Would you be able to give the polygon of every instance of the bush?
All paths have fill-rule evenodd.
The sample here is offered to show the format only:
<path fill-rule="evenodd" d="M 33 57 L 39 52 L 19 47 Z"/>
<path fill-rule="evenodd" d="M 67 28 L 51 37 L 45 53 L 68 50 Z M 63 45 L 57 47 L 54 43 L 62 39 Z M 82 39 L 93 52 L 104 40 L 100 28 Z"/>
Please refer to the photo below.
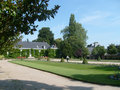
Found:
<path fill-rule="evenodd" d="M 0 55 L 0 60 L 1 60 L 5 57 L 3 55 Z"/>
<path fill-rule="evenodd" d="M 46 56 L 46 50 L 41 50 L 40 52 L 40 56 Z"/>
<path fill-rule="evenodd" d="M 84 57 L 82 64 L 88 64 L 88 62 Z"/>
<path fill-rule="evenodd" d="M 62 62 L 64 62 L 64 58 L 62 56 L 61 61 Z"/>
<path fill-rule="evenodd" d="M 80 57 L 80 60 L 83 60 L 83 57 Z"/>
<path fill-rule="evenodd" d="M 52 49 L 48 49 L 48 57 L 49 57 L 53 58 L 56 57 L 56 50 Z"/>
<path fill-rule="evenodd" d="M 41 60 L 43 58 L 40 56 L 39 55 L 38 60 Z"/>
<path fill-rule="evenodd" d="M 48 56 L 47 61 L 50 61 L 50 58 Z"/>
<path fill-rule="evenodd" d="M 100 61 L 101 60 L 100 55 L 97 60 Z"/>

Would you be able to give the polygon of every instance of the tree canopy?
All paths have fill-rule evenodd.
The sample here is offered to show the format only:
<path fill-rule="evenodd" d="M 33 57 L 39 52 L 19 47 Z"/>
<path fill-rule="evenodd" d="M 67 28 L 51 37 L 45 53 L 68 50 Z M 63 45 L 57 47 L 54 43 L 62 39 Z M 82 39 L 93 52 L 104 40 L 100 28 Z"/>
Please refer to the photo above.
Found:
<path fill-rule="evenodd" d="M 72 51 L 71 51 L 73 56 L 79 55 L 75 53 L 77 52 L 77 51 L 81 49 L 81 53 L 82 52 L 87 50 L 82 50 L 85 49 L 86 43 L 87 38 L 88 38 L 86 34 L 87 32 L 82 26 L 81 24 L 76 22 L 74 14 L 71 14 L 69 22 L 69 26 L 67 26 L 60 32 L 63 34 L 63 38 L 65 42 L 67 41 L 70 45 L 72 47 Z M 66 49 L 69 50 L 71 49 Z"/>
<path fill-rule="evenodd" d="M 61 38 L 58 38 L 54 40 L 55 43 L 58 48 L 60 47 L 60 42 L 61 44 L 62 40 Z"/>
<path fill-rule="evenodd" d="M 105 46 L 101 46 L 99 45 L 93 49 L 92 54 L 92 55 L 96 56 L 97 60 L 99 57 L 101 58 L 105 55 L 106 51 L 104 47 Z"/>
<path fill-rule="evenodd" d="M 115 45 L 114 44 L 110 44 L 107 48 L 107 53 L 110 54 L 117 54 L 117 49 Z"/>
<path fill-rule="evenodd" d="M 33 34 L 34 30 L 35 32 L 38 25 L 36 25 L 34 24 L 36 20 L 40 22 L 40 21 L 44 21 L 48 19 L 50 19 L 50 17 L 54 18 L 55 15 L 60 6 L 56 5 L 55 4 L 54 8 L 50 9 L 48 8 L 49 4 L 48 5 L 49 0 L 1 0 L 0 3 L 0 50 L 5 46 L 4 44 L 9 41 L 11 41 L 9 40 L 15 36 L 19 36 L 18 35 L 23 33 L 26 34 Z"/>
<path fill-rule="evenodd" d="M 46 42 L 51 45 L 54 44 L 54 33 L 53 35 L 52 30 L 51 32 L 49 27 L 43 27 L 43 28 L 39 30 L 38 38 L 35 40 L 32 41 L 35 42 Z"/>

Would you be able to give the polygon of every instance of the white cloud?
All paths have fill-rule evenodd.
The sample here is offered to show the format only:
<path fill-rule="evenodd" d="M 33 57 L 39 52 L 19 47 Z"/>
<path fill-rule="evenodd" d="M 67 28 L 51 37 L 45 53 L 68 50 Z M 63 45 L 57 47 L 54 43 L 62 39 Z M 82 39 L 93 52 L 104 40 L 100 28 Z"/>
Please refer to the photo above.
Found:
<path fill-rule="evenodd" d="M 81 19 L 80 20 L 81 23 L 84 23 L 87 24 L 85 23 L 94 24 L 98 23 L 98 21 L 102 20 L 110 16 L 112 14 L 105 12 L 96 11 L 91 13 L 90 13 L 89 17 L 88 15 L 86 15 Z"/>
<path fill-rule="evenodd" d="M 102 17 L 99 15 L 95 15 L 93 16 L 87 16 L 81 19 L 81 22 L 83 23 L 87 23 L 97 20 L 95 19 L 100 19 Z"/>

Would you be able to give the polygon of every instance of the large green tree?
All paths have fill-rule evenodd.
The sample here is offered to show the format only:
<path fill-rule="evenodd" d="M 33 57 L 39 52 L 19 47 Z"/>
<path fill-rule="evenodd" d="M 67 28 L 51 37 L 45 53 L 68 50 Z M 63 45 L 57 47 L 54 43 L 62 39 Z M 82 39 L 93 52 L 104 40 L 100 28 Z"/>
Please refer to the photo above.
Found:
<path fill-rule="evenodd" d="M 107 48 L 107 53 L 112 55 L 113 54 L 117 54 L 117 49 L 115 45 L 114 44 L 110 44 Z"/>
<path fill-rule="evenodd" d="M 58 7 L 60 6 L 56 5 L 52 9 L 48 8 L 49 4 L 48 5 L 49 0 L 0 0 L 0 41 L 1 39 L 0 44 L 0 52 L 2 48 L 5 48 L 5 43 L 10 41 L 10 39 L 14 37 L 15 35 L 15 37 L 23 33 L 28 34 L 30 33 L 33 34 L 33 31 L 36 31 L 36 27 L 39 26 L 34 24 L 36 20 L 39 21 L 44 21 L 48 19 L 50 19 L 50 17 L 54 18 L 55 14 L 56 14 L 58 9 L 60 8 Z"/>
<path fill-rule="evenodd" d="M 73 54 L 71 45 L 70 44 L 67 40 L 63 41 L 62 41 L 59 48 L 59 55 L 62 57 L 66 58 L 66 56 L 72 57 L 73 55 L 71 54 Z"/>
<path fill-rule="evenodd" d="M 117 47 L 117 51 L 120 55 L 120 45 L 118 45 Z"/>
<path fill-rule="evenodd" d="M 51 45 L 54 44 L 54 33 L 53 35 L 52 30 L 51 32 L 49 27 L 43 27 L 43 28 L 39 30 L 38 38 L 35 40 L 32 41 L 39 42 L 46 42 Z"/>
<path fill-rule="evenodd" d="M 72 48 L 72 55 L 78 57 L 79 57 L 79 55 L 75 53 L 79 50 L 81 50 L 81 52 L 85 51 L 87 51 L 82 49 L 85 49 L 86 43 L 87 38 L 88 38 L 86 34 L 87 32 L 82 26 L 81 24 L 76 22 L 74 14 L 71 14 L 69 24 L 70 25 L 66 27 L 60 32 L 64 34 L 63 35 L 64 41 L 68 41 L 68 42 Z"/>
<path fill-rule="evenodd" d="M 103 57 L 106 52 L 105 48 L 103 47 L 105 46 L 101 46 L 99 45 L 93 49 L 92 54 L 93 55 L 98 59 L 99 57 L 102 58 L 103 58 Z"/>
<path fill-rule="evenodd" d="M 60 42 L 61 44 L 62 40 L 61 38 L 58 38 L 54 40 L 55 43 L 58 48 L 60 47 Z"/>

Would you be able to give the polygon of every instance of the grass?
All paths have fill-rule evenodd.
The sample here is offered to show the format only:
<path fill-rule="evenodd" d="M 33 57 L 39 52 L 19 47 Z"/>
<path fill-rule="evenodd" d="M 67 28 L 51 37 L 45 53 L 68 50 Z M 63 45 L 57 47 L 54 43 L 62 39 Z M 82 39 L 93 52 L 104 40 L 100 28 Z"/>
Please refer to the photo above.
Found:
<path fill-rule="evenodd" d="M 81 64 L 65 63 L 54 62 L 38 61 L 31 61 L 18 60 L 14 61 L 9 61 L 16 64 L 20 64 L 21 65 L 26 66 L 40 70 L 46 71 L 52 73 L 63 76 L 78 80 L 83 81 L 99 84 L 108 85 L 120 86 L 120 80 L 115 80 L 109 79 L 109 76 L 114 74 L 114 73 L 119 71 L 118 67 L 113 66 L 111 67 L 112 66 L 98 65 L 88 65 L 90 64 L 85 65 Z"/>

